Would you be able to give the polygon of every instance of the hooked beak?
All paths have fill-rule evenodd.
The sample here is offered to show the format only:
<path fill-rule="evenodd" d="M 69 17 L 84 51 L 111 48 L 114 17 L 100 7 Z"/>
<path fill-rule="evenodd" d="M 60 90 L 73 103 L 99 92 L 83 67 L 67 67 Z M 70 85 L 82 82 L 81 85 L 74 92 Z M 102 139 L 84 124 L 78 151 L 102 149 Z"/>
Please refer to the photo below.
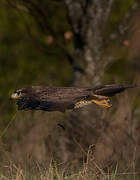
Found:
<path fill-rule="evenodd" d="M 11 95 L 11 99 L 18 99 L 20 97 L 16 94 L 18 93 L 14 93 Z"/>

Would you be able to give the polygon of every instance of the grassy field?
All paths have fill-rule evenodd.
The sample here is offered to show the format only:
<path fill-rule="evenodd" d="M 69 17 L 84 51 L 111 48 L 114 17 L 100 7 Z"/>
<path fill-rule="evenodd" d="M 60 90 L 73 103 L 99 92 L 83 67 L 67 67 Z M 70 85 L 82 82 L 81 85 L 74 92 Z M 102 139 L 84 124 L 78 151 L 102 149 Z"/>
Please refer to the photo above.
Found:
<path fill-rule="evenodd" d="M 1 163 L 0 168 L 0 180 L 138 180 L 140 179 L 140 175 L 139 171 L 135 171 L 135 169 L 131 169 L 125 168 L 127 169 L 122 169 L 119 167 L 119 163 L 115 166 L 104 166 L 104 168 L 98 165 L 95 161 L 95 160 L 94 156 L 90 154 L 90 149 L 87 154 L 87 157 L 85 161 L 83 159 L 83 163 L 75 164 L 74 162 L 60 163 L 60 164 L 56 161 L 55 160 L 51 160 L 50 164 L 41 164 L 35 161 L 30 164 L 29 166 L 29 162 L 20 165 L 19 163 L 14 163 L 11 161 L 7 162 L 7 165 L 2 165 L 5 163 Z"/>
<path fill-rule="evenodd" d="M 105 173 L 102 169 L 101 170 L 98 166 L 96 170 L 91 168 L 92 167 L 88 167 L 88 165 L 83 165 L 83 167 L 77 172 L 69 173 L 64 169 L 59 170 L 59 168 L 51 165 L 47 168 L 43 168 L 43 169 L 39 166 L 35 168 L 39 169 L 34 172 L 30 173 L 24 169 L 24 170 L 21 168 L 13 164 L 13 165 L 4 167 L 5 170 L 4 171 L 0 171 L 0 180 L 138 180 L 140 179 L 140 175 L 136 172 L 121 172 L 119 173 L 116 168 L 114 172 L 110 173 L 112 172 Z"/>

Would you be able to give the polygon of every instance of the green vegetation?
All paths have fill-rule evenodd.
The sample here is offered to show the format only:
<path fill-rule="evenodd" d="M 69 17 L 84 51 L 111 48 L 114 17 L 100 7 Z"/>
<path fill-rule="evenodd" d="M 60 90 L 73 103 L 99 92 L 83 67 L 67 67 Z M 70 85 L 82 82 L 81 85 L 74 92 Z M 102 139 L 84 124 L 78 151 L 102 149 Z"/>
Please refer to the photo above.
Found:
<path fill-rule="evenodd" d="M 118 26 L 118 25 L 123 18 L 127 11 L 133 6 L 136 1 L 137 0 L 117 0 L 113 5 L 112 12 L 111 10 L 111 15 L 109 17 L 105 32 L 105 37 L 107 37 L 108 39 L 109 34 L 113 32 Z"/>
<path fill-rule="evenodd" d="M 55 27 L 56 31 L 60 31 L 59 35 L 57 40 L 53 36 L 54 40 L 53 44 L 48 44 L 47 40 L 50 36 L 49 32 L 46 31 L 46 34 L 42 33 L 34 21 L 31 15 L 23 11 L 20 11 L 13 8 L 8 8 L 3 4 L 0 9 L 0 71 L 0 82 L 1 86 L 0 91 L 0 103 L 1 105 L 0 112 L 4 114 L 11 116 L 11 112 L 13 114 L 14 109 L 9 100 L 10 95 L 17 87 L 25 85 L 40 85 L 38 84 L 47 85 L 54 85 L 58 86 L 62 85 L 64 86 L 68 85 L 71 81 L 71 74 L 72 70 L 70 65 L 65 56 L 61 52 L 58 46 L 55 45 L 55 41 L 64 41 L 64 32 L 69 30 L 66 22 L 63 15 L 64 11 L 61 9 L 59 7 L 57 12 L 59 16 L 56 17 L 59 19 L 54 19 L 54 16 L 51 15 L 54 12 L 50 12 L 50 21 Z M 62 20 L 65 23 L 57 23 Z M 8 114 L 6 113 L 8 109 Z M 5 119 L 5 117 L 2 118 Z"/>

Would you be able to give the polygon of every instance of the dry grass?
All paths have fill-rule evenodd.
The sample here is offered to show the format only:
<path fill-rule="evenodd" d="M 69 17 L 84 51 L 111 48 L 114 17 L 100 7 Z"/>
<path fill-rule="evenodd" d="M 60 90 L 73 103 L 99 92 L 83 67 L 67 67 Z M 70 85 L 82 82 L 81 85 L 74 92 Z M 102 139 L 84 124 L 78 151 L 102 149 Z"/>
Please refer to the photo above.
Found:
<path fill-rule="evenodd" d="M 52 164 L 47 168 L 43 170 L 40 168 L 35 172 L 31 174 L 24 169 L 24 170 L 20 167 L 18 167 L 13 164 L 11 167 L 5 167 L 7 170 L 7 172 L 0 172 L 0 179 L 3 180 L 101 180 L 138 180 L 140 179 L 140 175 L 137 173 L 131 172 L 127 172 L 121 173 L 117 172 L 117 166 L 115 170 L 115 171 L 111 173 L 112 172 L 105 173 L 102 169 L 96 170 L 94 168 L 92 171 L 90 167 L 89 170 L 87 165 L 84 165 L 82 169 L 78 172 L 76 173 L 72 173 L 68 175 L 66 171 L 63 169 L 59 170 L 59 168 L 55 166 L 55 168 Z"/>
<path fill-rule="evenodd" d="M 70 165 L 66 164 L 58 164 L 56 161 L 52 160 L 49 165 L 41 165 L 38 163 L 36 163 L 29 168 L 28 166 L 24 164 L 24 166 L 16 165 L 12 162 L 11 161 L 8 165 L 2 166 L 1 164 L 0 173 L 0 180 L 139 180 L 140 178 L 140 173 L 138 172 L 131 172 L 127 169 L 122 172 L 120 171 L 118 163 L 115 167 L 115 168 L 107 166 L 103 168 L 100 167 L 95 161 L 92 150 L 92 145 L 87 153 L 87 157 L 85 163 L 84 160 L 82 166 L 78 165 L 78 167 L 77 167 L 73 164 Z"/>

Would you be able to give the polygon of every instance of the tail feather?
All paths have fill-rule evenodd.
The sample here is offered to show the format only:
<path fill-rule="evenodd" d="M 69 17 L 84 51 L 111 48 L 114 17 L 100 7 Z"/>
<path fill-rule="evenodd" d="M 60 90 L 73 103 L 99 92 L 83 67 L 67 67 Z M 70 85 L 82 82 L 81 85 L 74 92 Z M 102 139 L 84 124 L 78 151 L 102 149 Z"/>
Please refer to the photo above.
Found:
<path fill-rule="evenodd" d="M 104 96 L 111 97 L 118 93 L 119 93 L 125 90 L 125 89 L 137 87 L 134 85 L 105 85 L 103 86 L 99 86 L 94 88 L 94 94 Z"/>

